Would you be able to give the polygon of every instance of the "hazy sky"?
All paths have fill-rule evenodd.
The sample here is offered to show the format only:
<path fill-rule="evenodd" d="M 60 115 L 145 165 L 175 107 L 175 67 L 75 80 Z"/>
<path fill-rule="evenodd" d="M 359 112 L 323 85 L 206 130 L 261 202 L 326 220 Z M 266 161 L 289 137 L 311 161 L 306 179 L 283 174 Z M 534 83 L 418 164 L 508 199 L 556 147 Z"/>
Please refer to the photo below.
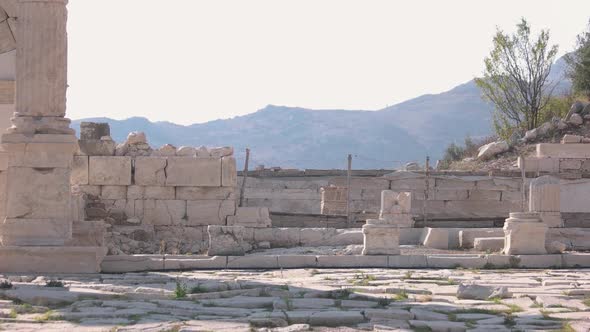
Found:
<path fill-rule="evenodd" d="M 121 119 L 133 116 L 144 116 L 152 120 L 189 124 L 251 113 L 269 104 L 296 106 L 319 109 L 352 109 L 375 110 L 427 93 L 443 92 L 482 73 L 484 56 L 488 54 L 496 25 L 510 32 L 522 16 L 526 17 L 534 29 L 550 28 L 553 42 L 560 45 L 560 55 L 572 49 L 576 35 L 584 30 L 590 16 L 590 0 L 555 1 L 535 0 L 442 1 L 316 0 L 69 0 L 69 72 L 68 117 L 73 118 L 104 116 Z"/>

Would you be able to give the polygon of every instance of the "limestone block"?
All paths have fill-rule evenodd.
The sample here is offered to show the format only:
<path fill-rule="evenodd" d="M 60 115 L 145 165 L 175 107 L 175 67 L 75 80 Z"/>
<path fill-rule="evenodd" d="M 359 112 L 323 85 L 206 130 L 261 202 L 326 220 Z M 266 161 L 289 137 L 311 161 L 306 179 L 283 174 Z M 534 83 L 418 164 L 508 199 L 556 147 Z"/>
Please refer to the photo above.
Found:
<path fill-rule="evenodd" d="M 208 270 L 215 269 L 225 269 L 227 264 L 227 257 L 223 256 L 216 256 L 212 257 L 202 256 L 198 256 L 194 257 L 183 255 L 176 256 L 172 255 L 166 255 L 166 259 L 164 261 L 164 270 L 200 270 L 204 269 Z"/>
<path fill-rule="evenodd" d="M 459 243 L 460 248 L 467 249 L 473 248 L 474 244 L 474 238 L 484 238 L 497 237 L 504 236 L 504 231 L 501 229 L 488 228 L 490 229 L 464 229 L 459 232 Z"/>
<path fill-rule="evenodd" d="M 170 144 L 166 144 L 152 152 L 152 156 L 162 156 L 160 157 L 175 156 L 176 154 L 176 147 Z"/>
<path fill-rule="evenodd" d="M 117 255 L 115 256 L 108 256 L 102 261 L 101 266 L 102 272 L 107 273 L 117 273 L 136 272 L 143 271 L 164 270 L 164 255 Z"/>
<path fill-rule="evenodd" d="M 470 190 L 469 192 L 468 199 L 471 200 L 486 201 L 490 200 L 495 201 L 501 201 L 502 191 L 479 190 Z"/>
<path fill-rule="evenodd" d="M 235 206 L 235 201 L 225 200 L 202 200 L 198 201 L 187 201 L 187 207 L 188 225 L 226 225 L 226 220 L 227 216 L 235 214 L 236 207 Z"/>
<path fill-rule="evenodd" d="M 577 158 L 586 159 L 590 158 L 590 144 L 561 144 L 545 143 L 541 143 L 536 145 L 537 153 L 537 157 L 569 158 Z"/>
<path fill-rule="evenodd" d="M 127 187 L 127 198 L 130 199 L 136 200 L 145 198 L 145 187 L 141 186 L 133 185 Z"/>
<path fill-rule="evenodd" d="M 256 228 L 254 234 L 254 239 L 257 243 L 266 241 L 270 243 L 272 247 L 292 247 L 300 245 L 300 229 L 294 228 Z"/>
<path fill-rule="evenodd" d="M 231 215 L 227 217 L 227 225 L 230 226 L 234 225 L 239 226 L 258 228 L 271 227 L 271 220 L 268 208 L 262 207 L 237 207 L 235 216 L 231 216 Z"/>
<path fill-rule="evenodd" d="M 279 268 L 283 269 L 294 268 L 314 268 L 317 266 L 316 257 L 309 255 L 278 255 L 278 262 Z"/>
<path fill-rule="evenodd" d="M 196 149 L 192 147 L 185 146 L 181 146 L 181 147 L 177 149 L 176 154 L 178 156 L 186 156 L 195 157 L 196 155 Z"/>
<path fill-rule="evenodd" d="M 99 197 L 101 192 L 101 186 L 95 185 L 79 185 L 77 186 L 81 192 L 92 196 Z"/>
<path fill-rule="evenodd" d="M 95 140 L 78 140 L 79 152 L 81 155 L 94 156 L 114 156 L 116 148 L 116 142 L 112 140 L 106 139 L 99 139 Z"/>
<path fill-rule="evenodd" d="M 540 218 L 544 224 L 546 224 L 548 227 L 553 228 L 564 227 L 564 222 L 560 212 L 539 212 Z"/>
<path fill-rule="evenodd" d="M 233 147 L 216 147 L 209 149 L 209 152 L 212 158 L 220 158 L 224 157 L 231 156 L 233 155 L 234 151 Z"/>
<path fill-rule="evenodd" d="M 196 187 L 200 186 L 205 187 L 216 187 L 221 186 L 221 160 L 212 158 L 198 158 L 176 157 L 169 157 L 168 162 L 166 184 L 168 186 L 177 186 L 181 187 L 185 186 L 192 187 Z"/>
<path fill-rule="evenodd" d="M 381 207 L 380 216 L 405 213 L 407 214 L 411 212 L 411 203 L 412 197 L 410 192 L 402 192 L 400 193 L 389 190 L 383 190 L 381 194 Z"/>
<path fill-rule="evenodd" d="M 400 228 L 410 228 L 414 227 L 415 222 L 411 214 L 394 214 L 392 215 L 383 215 L 380 219 L 382 222 L 390 225 L 394 225 Z"/>
<path fill-rule="evenodd" d="M 209 225 L 207 229 L 209 236 L 209 243 L 208 256 L 244 256 L 243 241 L 243 237 L 244 227 L 240 226 L 229 226 Z"/>
<path fill-rule="evenodd" d="M 339 256 L 335 255 L 324 255 L 320 256 L 317 256 L 317 267 L 320 268 L 386 268 L 388 265 L 388 260 L 389 256 L 383 255 L 343 255 Z"/>
<path fill-rule="evenodd" d="M 573 170 L 580 170 L 582 166 L 582 160 L 580 159 L 560 159 L 560 172 L 565 172 Z"/>
<path fill-rule="evenodd" d="M 558 178 L 550 176 L 543 176 L 533 180 L 530 184 L 529 205 L 529 210 L 536 212 L 556 212 L 560 211 L 560 182 Z"/>
<path fill-rule="evenodd" d="M 435 180 L 436 189 L 441 190 L 452 190 L 450 189 L 459 190 L 465 190 L 476 189 L 476 181 L 470 180 L 466 178 L 447 178 L 437 177 Z"/>
<path fill-rule="evenodd" d="M 9 194 L 6 201 L 6 218 L 41 219 L 54 219 L 69 220 L 70 216 L 70 173 L 69 169 L 61 168 L 46 168 L 9 167 L 6 172 L 7 180 L 5 189 Z"/>
<path fill-rule="evenodd" d="M 561 142 L 562 144 L 581 143 L 583 137 L 578 135 L 575 135 L 568 134 L 564 135 Z"/>
<path fill-rule="evenodd" d="M 173 187 L 151 186 L 147 186 L 143 188 L 144 190 L 143 197 L 146 199 L 169 200 L 175 200 L 175 188 Z"/>
<path fill-rule="evenodd" d="M 88 185 L 89 181 L 89 161 L 88 156 L 74 156 L 73 159 L 70 184 L 75 185 Z"/>
<path fill-rule="evenodd" d="M 196 157 L 199 158 L 210 158 L 211 156 L 211 155 L 208 149 L 204 146 L 200 146 L 200 147 L 196 149 Z"/>
<path fill-rule="evenodd" d="M 77 247 L 75 246 L 86 247 L 103 247 L 105 243 L 105 236 L 107 228 L 105 223 L 102 221 L 80 221 L 73 223 L 72 232 L 72 239 L 66 243 L 66 246 L 70 246 Z"/>
<path fill-rule="evenodd" d="M 494 251 L 492 252 L 501 251 L 504 247 L 504 237 L 492 237 L 488 238 L 475 238 L 474 241 L 474 248 L 479 251 Z"/>
<path fill-rule="evenodd" d="M 145 133 L 143 132 L 138 131 L 134 131 L 129 133 L 126 140 L 124 144 L 128 145 L 137 144 L 145 144 L 147 143 L 147 139 Z"/>
<path fill-rule="evenodd" d="M 510 218 L 506 219 L 503 229 L 505 234 L 505 242 L 504 253 L 508 255 L 520 254 L 525 255 L 542 255 L 547 253 L 545 247 L 545 239 L 548 227 L 540 219 L 538 213 L 528 213 L 518 212 L 516 213 L 510 213 Z"/>
<path fill-rule="evenodd" d="M 455 268 L 459 267 L 466 268 L 474 268 L 479 269 L 484 267 L 487 262 L 485 255 L 472 255 L 463 254 L 459 255 L 427 255 L 428 268 Z"/>
<path fill-rule="evenodd" d="M 176 198 L 186 200 L 235 200 L 235 188 L 231 187 L 176 187 Z"/>
<path fill-rule="evenodd" d="M 74 154 L 78 148 L 77 141 L 75 136 L 65 135 L 41 134 L 30 136 L 25 136 L 21 134 L 4 134 L 2 137 L 2 149 L 10 154 L 8 161 L 9 166 L 22 167 L 49 168 L 57 167 L 60 168 L 71 168 Z"/>
<path fill-rule="evenodd" d="M 363 240 L 364 246 L 362 254 L 365 255 L 400 255 L 399 244 L 399 228 L 394 226 L 375 223 L 369 223 L 369 220 L 366 225 L 363 225 L 362 230 L 365 239 Z"/>
<path fill-rule="evenodd" d="M 449 249 L 449 233 L 447 229 L 425 227 L 423 233 L 421 242 L 425 247 L 439 249 Z"/>
<path fill-rule="evenodd" d="M 111 135 L 110 131 L 110 127 L 108 123 L 84 122 L 80 122 L 80 140 L 100 140 L 102 137 Z"/>
<path fill-rule="evenodd" d="M 560 181 L 560 212 L 566 212 L 579 213 L 583 212 L 590 213 L 590 204 L 588 204 L 588 197 L 590 197 L 590 179 L 581 179 L 579 180 L 570 180 L 566 181 L 564 180 Z"/>
<path fill-rule="evenodd" d="M 125 199 L 127 198 L 127 186 L 102 186 L 101 191 L 101 195 L 100 195 L 102 199 L 116 200 Z"/>
<path fill-rule="evenodd" d="M 134 183 L 138 185 L 151 186 L 164 186 L 166 183 L 166 176 L 167 158 L 161 157 L 137 157 L 135 160 L 135 164 Z"/>
<path fill-rule="evenodd" d="M 180 200 L 145 200 L 143 210 L 143 223 L 157 225 L 177 225 L 186 224 L 186 201 Z"/>
<path fill-rule="evenodd" d="M 89 184 L 94 185 L 132 185 L 131 157 L 119 156 L 108 157 L 102 156 L 90 156 L 89 161 Z"/>
<path fill-rule="evenodd" d="M 1 226 L 0 231 L 0 243 L 4 246 L 62 246 L 71 239 L 72 233 L 72 221 L 64 217 L 59 219 L 41 219 L 7 218 Z M 70 212 L 67 208 L 61 212 L 65 211 Z M 5 271 L 3 265 L 1 271 Z"/>
<path fill-rule="evenodd" d="M 237 187 L 237 176 L 236 161 L 234 157 L 228 156 L 222 158 L 222 183 L 221 185 L 225 187 Z"/>
<path fill-rule="evenodd" d="M 227 268 L 238 269 L 279 269 L 278 260 L 278 256 L 272 255 L 253 255 L 245 256 L 241 255 L 236 255 L 227 257 Z"/>
<path fill-rule="evenodd" d="M 51 247 L 33 246 L 31 247 L 0 247 L 0 264 L 4 273 L 98 273 L 101 271 L 100 266 L 107 252 L 106 248 L 98 247 Z M 39 290 L 33 290 L 33 296 L 38 295 Z"/>

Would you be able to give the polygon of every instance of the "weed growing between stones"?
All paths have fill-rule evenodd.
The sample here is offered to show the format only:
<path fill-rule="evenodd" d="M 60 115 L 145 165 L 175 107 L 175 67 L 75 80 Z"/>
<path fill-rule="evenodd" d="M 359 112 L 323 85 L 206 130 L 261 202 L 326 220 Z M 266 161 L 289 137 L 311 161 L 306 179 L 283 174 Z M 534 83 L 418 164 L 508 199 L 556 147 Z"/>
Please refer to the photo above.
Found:
<path fill-rule="evenodd" d="M 187 286 L 183 283 L 182 283 L 178 280 L 176 280 L 176 287 L 174 291 L 174 297 L 177 299 L 181 299 L 186 298 L 188 290 L 187 291 Z"/>
<path fill-rule="evenodd" d="M 46 281 L 45 287 L 49 287 L 62 288 L 65 286 L 63 282 L 58 280 L 51 280 L 47 282 Z"/>
<path fill-rule="evenodd" d="M 4 280 L 0 280 L 0 289 L 11 289 L 13 287 L 12 283 L 8 280 L 6 279 L 2 279 Z"/>

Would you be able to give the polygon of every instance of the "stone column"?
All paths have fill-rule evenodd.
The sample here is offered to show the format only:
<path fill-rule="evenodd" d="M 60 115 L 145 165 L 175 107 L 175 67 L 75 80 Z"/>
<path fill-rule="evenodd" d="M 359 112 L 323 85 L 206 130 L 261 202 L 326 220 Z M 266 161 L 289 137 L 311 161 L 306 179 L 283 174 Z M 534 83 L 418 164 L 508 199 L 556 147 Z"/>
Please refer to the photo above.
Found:
<path fill-rule="evenodd" d="M 67 0 L 20 0 L 18 4 L 17 53 L 17 86 L 16 111 L 12 119 L 12 125 L 2 137 L 2 147 L 7 154 L 5 218 L 0 239 L 3 246 L 16 245 L 62 245 L 71 238 L 70 172 L 73 154 L 77 147 L 74 131 L 69 128 L 70 121 L 65 118 L 67 37 L 66 30 L 67 13 L 66 8 Z"/>
<path fill-rule="evenodd" d="M 530 185 L 529 204 L 529 211 L 539 213 L 542 221 L 549 227 L 563 227 L 563 223 L 560 211 L 560 182 L 558 178 L 546 175 L 548 176 L 542 176 L 531 181 Z"/>
<path fill-rule="evenodd" d="M 538 213 L 527 212 L 510 213 L 510 217 L 506 221 L 504 225 L 505 241 L 504 253 L 508 255 L 517 255 L 521 254 L 528 255 L 547 254 L 545 246 L 545 239 L 548 228 L 546 224 L 542 222 Z"/>

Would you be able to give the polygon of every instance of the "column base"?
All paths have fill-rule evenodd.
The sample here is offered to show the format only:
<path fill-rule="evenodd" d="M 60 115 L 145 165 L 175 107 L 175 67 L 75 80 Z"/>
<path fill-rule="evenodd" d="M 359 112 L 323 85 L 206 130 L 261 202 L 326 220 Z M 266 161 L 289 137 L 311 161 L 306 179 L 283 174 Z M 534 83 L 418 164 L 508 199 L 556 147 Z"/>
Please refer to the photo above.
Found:
<path fill-rule="evenodd" d="M 548 254 L 545 245 L 545 239 L 548 228 L 546 224 L 541 221 L 538 213 L 510 213 L 510 218 L 506 219 L 504 226 L 505 240 L 504 254 L 509 255 L 539 255 Z"/>
<path fill-rule="evenodd" d="M 66 242 L 72 238 L 72 222 L 64 219 L 21 219 L 7 218 L 0 226 L 0 244 L 3 246 L 63 246 Z"/>
<path fill-rule="evenodd" d="M 24 247 L 11 246 L 7 247 L 0 247 L 0 273 L 97 273 L 101 272 L 100 265 L 107 253 L 107 247 Z"/>

